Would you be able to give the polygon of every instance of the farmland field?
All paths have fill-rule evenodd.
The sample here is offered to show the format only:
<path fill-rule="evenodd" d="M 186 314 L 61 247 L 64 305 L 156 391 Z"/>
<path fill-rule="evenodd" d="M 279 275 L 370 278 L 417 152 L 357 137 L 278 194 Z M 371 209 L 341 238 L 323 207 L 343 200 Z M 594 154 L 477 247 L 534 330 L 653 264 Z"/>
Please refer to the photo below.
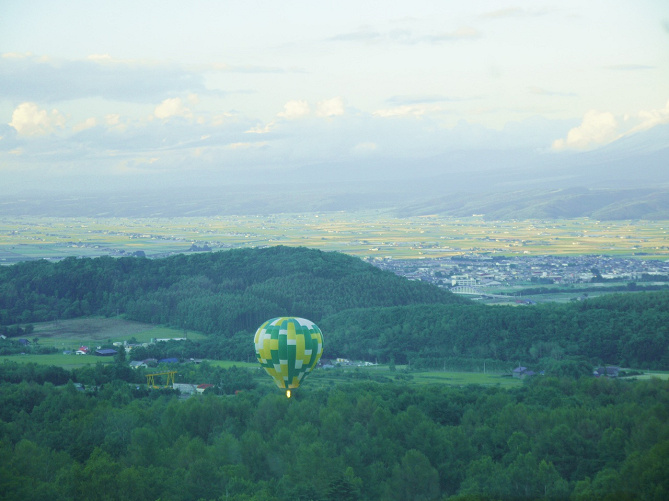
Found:
<path fill-rule="evenodd" d="M 88 317 L 34 324 L 34 330 L 30 337 L 37 337 L 39 345 L 56 347 L 60 350 L 75 349 L 81 345 L 94 346 L 104 343 L 109 343 L 127 341 L 134 338 L 138 343 L 148 342 L 153 338 L 176 338 L 187 337 L 191 339 L 203 339 L 204 335 L 196 332 L 180 330 L 127 320 L 120 318 Z"/>
<path fill-rule="evenodd" d="M 40 355 L 27 354 L 25 355 L 14 355 L 1 357 L 3 361 L 8 361 L 22 363 L 31 363 L 49 366 L 56 366 L 69 370 L 87 365 L 94 365 L 98 363 L 108 364 L 114 362 L 113 357 L 102 357 L 91 355 L 65 355 L 61 353 L 56 354 Z"/>
<path fill-rule="evenodd" d="M 332 369 L 318 369 L 310 374 L 305 385 L 316 388 L 329 387 L 338 383 L 362 381 L 392 382 L 396 384 L 411 386 L 429 384 L 439 384 L 451 386 L 464 386 L 472 384 L 487 386 L 514 387 L 521 385 L 522 381 L 507 375 L 496 373 L 480 373 L 468 372 L 407 370 L 405 366 L 400 366 L 394 371 L 387 366 L 380 365 L 367 367 L 343 367 Z"/>
<path fill-rule="evenodd" d="M 669 221 L 614 221 L 602 222 L 585 218 L 553 221 L 486 221 L 479 217 L 461 218 L 434 216 L 398 218 L 380 211 L 354 213 L 335 212 L 258 216 L 227 216 L 199 218 L 84 218 L 0 217 L 0 264 L 11 264 L 18 261 L 47 258 L 60 259 L 70 256 L 94 257 L 103 255 L 122 256 L 140 252 L 149 257 L 156 257 L 202 249 L 218 250 L 241 247 L 257 247 L 278 245 L 304 246 L 369 258 L 391 257 L 398 259 L 453 256 L 465 253 L 489 253 L 503 255 L 573 255 L 594 254 L 625 257 L 642 256 L 646 259 L 669 258 Z"/>

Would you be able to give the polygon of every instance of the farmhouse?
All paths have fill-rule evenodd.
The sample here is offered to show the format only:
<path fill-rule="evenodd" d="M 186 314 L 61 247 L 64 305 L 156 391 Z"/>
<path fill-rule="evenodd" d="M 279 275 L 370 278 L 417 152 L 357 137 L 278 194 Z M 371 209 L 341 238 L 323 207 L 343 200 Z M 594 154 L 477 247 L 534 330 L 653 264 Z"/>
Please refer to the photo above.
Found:
<path fill-rule="evenodd" d="M 181 391 L 179 392 L 183 395 L 190 395 L 194 394 L 198 391 L 197 389 L 197 385 L 184 383 L 174 383 L 173 385 L 173 389 L 176 390 Z"/>
<path fill-rule="evenodd" d="M 533 371 L 529 370 L 525 367 L 521 366 L 516 367 L 518 368 L 513 369 L 512 374 L 514 378 L 524 379 L 528 377 L 534 376 L 537 374 Z"/>
<path fill-rule="evenodd" d="M 94 352 L 96 356 L 105 356 L 107 357 L 116 355 L 118 353 L 116 350 L 112 349 L 98 349 Z"/>
<path fill-rule="evenodd" d="M 611 378 L 618 377 L 620 368 L 615 366 L 607 366 L 603 367 L 596 368 L 593 374 L 596 377 L 609 377 Z"/>

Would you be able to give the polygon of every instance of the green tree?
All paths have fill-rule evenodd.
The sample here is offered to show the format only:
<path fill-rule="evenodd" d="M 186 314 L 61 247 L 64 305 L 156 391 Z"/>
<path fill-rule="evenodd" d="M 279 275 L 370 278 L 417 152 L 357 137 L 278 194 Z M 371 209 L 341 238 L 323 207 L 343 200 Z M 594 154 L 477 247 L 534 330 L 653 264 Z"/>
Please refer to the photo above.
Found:
<path fill-rule="evenodd" d="M 393 468 L 390 484 L 392 488 L 393 499 L 402 500 L 412 500 L 419 501 L 436 499 L 439 494 L 439 478 L 437 470 L 431 465 L 427 457 L 419 451 L 412 449 L 406 452 L 403 457 L 400 464 Z"/>

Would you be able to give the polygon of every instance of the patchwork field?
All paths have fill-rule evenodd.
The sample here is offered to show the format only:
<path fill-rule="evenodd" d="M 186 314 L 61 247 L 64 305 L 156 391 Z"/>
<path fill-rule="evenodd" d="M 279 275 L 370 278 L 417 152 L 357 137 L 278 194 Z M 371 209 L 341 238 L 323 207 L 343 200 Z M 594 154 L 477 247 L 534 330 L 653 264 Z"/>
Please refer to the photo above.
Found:
<path fill-rule="evenodd" d="M 503 255 L 572 255 L 595 254 L 617 256 L 642 256 L 646 259 L 669 258 L 669 221 L 632 221 L 602 222 L 585 218 L 553 221 L 486 221 L 479 217 L 461 218 L 434 216 L 398 218 L 380 211 L 354 213 L 335 212 L 260 216 L 227 216 L 195 218 L 80 218 L 0 217 L 0 265 L 31 259 L 60 259 L 70 256 L 130 255 L 140 251 L 151 258 L 200 249 L 222 249 L 278 245 L 311 247 L 329 251 L 338 251 L 360 257 L 392 257 L 398 259 L 451 256 L 466 253 L 493 253 Z"/>
<path fill-rule="evenodd" d="M 40 345 L 47 346 L 53 346 L 61 350 L 75 349 L 82 345 L 93 347 L 102 343 L 109 343 L 126 341 L 133 339 L 139 343 L 148 342 L 153 338 L 178 338 L 187 337 L 191 339 L 203 339 L 204 335 L 196 332 L 180 330 L 117 318 L 89 317 L 34 324 L 34 332 L 29 336 L 31 340 L 36 337 Z"/>

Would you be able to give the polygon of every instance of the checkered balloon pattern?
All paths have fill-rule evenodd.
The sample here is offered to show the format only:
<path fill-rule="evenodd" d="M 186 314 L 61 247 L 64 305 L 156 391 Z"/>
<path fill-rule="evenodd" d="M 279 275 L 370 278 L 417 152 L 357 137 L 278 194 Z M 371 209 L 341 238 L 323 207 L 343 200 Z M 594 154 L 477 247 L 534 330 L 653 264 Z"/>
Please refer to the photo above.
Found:
<path fill-rule="evenodd" d="M 258 361 L 268 374 L 272 377 L 279 388 L 284 389 L 297 388 L 306 376 L 316 366 L 323 352 L 323 334 L 316 324 L 307 319 L 295 317 L 279 317 L 268 320 L 259 327 L 255 334 L 254 342 L 256 354 Z"/>

